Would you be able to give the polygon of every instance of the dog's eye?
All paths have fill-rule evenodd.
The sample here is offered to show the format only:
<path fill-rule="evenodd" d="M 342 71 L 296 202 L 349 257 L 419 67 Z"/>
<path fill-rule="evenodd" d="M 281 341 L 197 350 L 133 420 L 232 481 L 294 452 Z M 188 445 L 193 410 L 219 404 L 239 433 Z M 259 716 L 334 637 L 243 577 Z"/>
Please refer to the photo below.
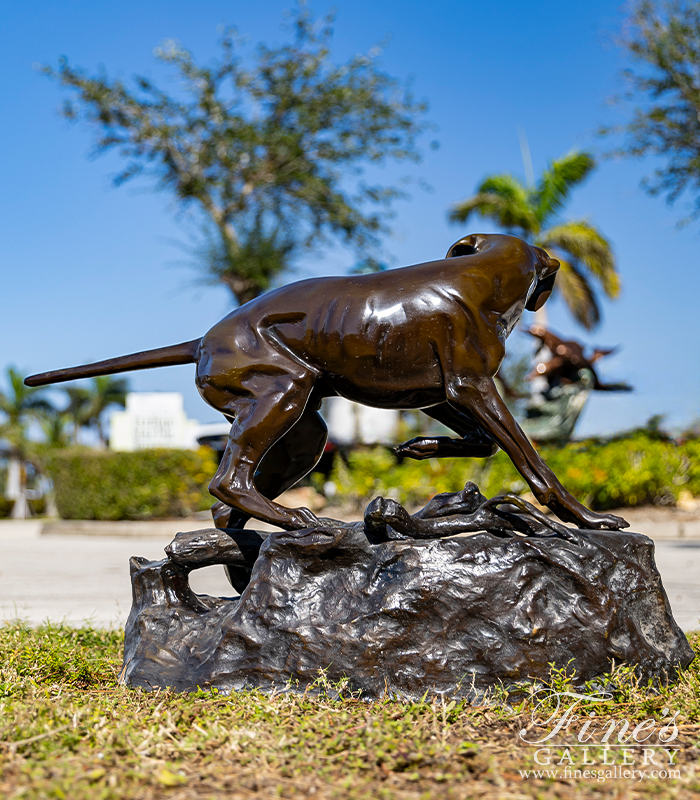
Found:
<path fill-rule="evenodd" d="M 448 253 L 448 257 L 456 257 L 475 254 L 477 249 L 472 245 L 464 243 L 459 243 L 452 247 Z"/>

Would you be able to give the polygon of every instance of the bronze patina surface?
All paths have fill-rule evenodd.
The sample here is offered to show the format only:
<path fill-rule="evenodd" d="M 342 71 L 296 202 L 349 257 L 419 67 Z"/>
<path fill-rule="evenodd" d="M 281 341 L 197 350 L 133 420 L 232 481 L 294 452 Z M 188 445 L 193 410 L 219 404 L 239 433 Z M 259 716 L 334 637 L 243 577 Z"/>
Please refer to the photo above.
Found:
<path fill-rule="evenodd" d="M 131 558 L 133 604 L 126 628 L 122 679 L 128 686 L 191 691 L 215 687 L 222 693 L 253 687 L 265 690 L 313 691 L 322 675 L 327 686 L 341 682 L 367 700 L 395 696 L 417 700 L 433 694 L 485 702 L 493 688 L 551 679 L 551 667 L 567 672 L 576 688 L 610 671 L 613 664 L 634 664 L 641 683 L 672 680 L 695 656 L 674 618 L 654 562 L 653 541 L 638 533 L 582 531 L 559 525 L 519 498 L 504 496 L 487 499 L 470 483 L 459 493 L 438 495 L 413 516 L 391 499 L 378 498 L 366 508 L 364 521 L 344 524 L 323 520 L 323 527 L 273 533 L 212 529 L 181 533 L 167 547 L 164 561 Z M 188 582 L 190 571 L 215 564 L 250 574 L 250 582 L 239 598 L 219 598 L 194 594 Z M 473 536 L 453 536 L 478 530 Z"/>
<path fill-rule="evenodd" d="M 459 434 L 460 440 L 443 437 L 415 439 L 398 448 L 405 457 L 422 458 L 446 456 L 486 457 L 502 447 L 538 498 L 561 518 L 585 529 L 620 529 L 628 524 L 614 515 L 593 513 L 569 494 L 534 449 L 500 397 L 493 379 L 505 355 L 505 342 L 525 310 L 539 309 L 551 292 L 559 264 L 543 250 L 507 235 L 472 234 L 454 243 L 444 259 L 375 274 L 309 279 L 274 290 L 234 310 L 199 340 L 92 364 L 31 376 L 25 383 L 35 386 L 86 377 L 174 364 L 196 363 L 196 382 L 202 397 L 232 423 L 226 452 L 210 487 L 218 501 L 213 511 L 217 527 L 239 528 L 251 517 L 291 530 L 321 526 L 318 519 L 307 508 L 287 509 L 273 500 L 312 469 L 322 452 L 328 432 L 318 410 L 324 397 L 338 395 L 378 408 L 420 409 Z"/>

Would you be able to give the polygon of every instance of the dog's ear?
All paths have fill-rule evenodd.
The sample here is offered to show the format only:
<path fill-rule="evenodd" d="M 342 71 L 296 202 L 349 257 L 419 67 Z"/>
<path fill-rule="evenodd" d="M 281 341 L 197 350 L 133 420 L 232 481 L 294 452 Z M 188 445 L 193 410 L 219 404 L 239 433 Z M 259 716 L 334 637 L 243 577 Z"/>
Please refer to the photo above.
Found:
<path fill-rule="evenodd" d="M 447 251 L 446 258 L 449 258 L 476 254 L 477 250 L 477 237 L 473 234 L 461 239 L 454 243 Z"/>

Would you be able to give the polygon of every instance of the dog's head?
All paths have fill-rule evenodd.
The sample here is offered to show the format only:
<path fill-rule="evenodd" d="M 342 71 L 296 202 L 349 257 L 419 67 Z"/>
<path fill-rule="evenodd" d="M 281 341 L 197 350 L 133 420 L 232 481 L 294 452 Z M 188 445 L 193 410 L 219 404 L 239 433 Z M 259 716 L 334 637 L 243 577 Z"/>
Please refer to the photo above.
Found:
<path fill-rule="evenodd" d="M 528 251 L 532 257 L 535 273 L 535 277 L 528 295 L 525 308 L 530 311 L 536 311 L 540 309 L 551 295 L 554 285 L 557 271 L 561 263 L 548 255 L 544 249 L 530 245 L 515 237 L 510 237 L 475 234 L 470 234 L 454 243 L 447 252 L 446 258 L 474 255 L 482 251 L 491 239 L 515 239 L 519 245 Z"/>

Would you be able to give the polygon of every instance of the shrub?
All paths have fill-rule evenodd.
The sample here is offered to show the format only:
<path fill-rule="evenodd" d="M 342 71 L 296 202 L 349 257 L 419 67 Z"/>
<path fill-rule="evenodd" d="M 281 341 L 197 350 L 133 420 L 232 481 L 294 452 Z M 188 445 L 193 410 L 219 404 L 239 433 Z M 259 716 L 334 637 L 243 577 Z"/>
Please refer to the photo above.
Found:
<path fill-rule="evenodd" d="M 674 504 L 682 489 L 700 497 L 700 441 L 694 439 L 681 445 L 639 430 L 631 435 L 607 441 L 593 440 L 572 443 L 560 448 L 542 448 L 541 455 L 563 484 L 577 499 L 597 510 L 653 504 Z M 437 493 L 459 491 L 467 481 L 474 481 L 487 497 L 505 493 L 524 494 L 531 491 L 504 452 L 488 459 L 432 459 L 421 462 L 407 460 L 400 465 L 386 449 L 377 448 L 351 451 L 347 466 L 338 458 L 331 477 L 342 494 L 359 505 L 378 495 L 388 496 L 410 505 L 421 504 Z"/>
<path fill-rule="evenodd" d="M 215 500 L 206 489 L 217 468 L 213 452 L 204 448 L 197 451 L 160 449 L 113 453 L 75 448 L 54 453 L 48 460 L 47 466 L 54 483 L 56 503 L 60 516 L 65 519 L 128 520 L 189 516 L 197 511 L 209 508 Z"/>
<path fill-rule="evenodd" d="M 210 507 L 214 501 L 206 488 L 217 467 L 212 451 L 204 449 L 197 451 L 154 450 L 125 453 L 107 453 L 75 449 L 52 454 L 48 464 L 55 485 L 56 503 L 61 517 L 68 519 L 141 519 L 190 515 Z M 560 447 L 543 448 L 542 456 L 565 486 L 578 500 L 597 510 L 653 504 L 674 504 L 682 490 L 700 497 L 700 440 L 693 440 L 680 444 L 641 430 L 629 435 L 605 441 L 592 439 Z M 386 448 L 362 448 L 350 452 L 347 464 L 337 457 L 331 477 L 343 499 L 361 506 L 377 495 L 392 497 L 407 505 L 423 504 L 437 493 L 459 491 L 467 481 L 474 481 L 488 498 L 503 493 L 526 494 L 531 490 L 503 451 L 489 459 L 432 459 L 422 462 L 407 460 L 400 464 Z"/>

